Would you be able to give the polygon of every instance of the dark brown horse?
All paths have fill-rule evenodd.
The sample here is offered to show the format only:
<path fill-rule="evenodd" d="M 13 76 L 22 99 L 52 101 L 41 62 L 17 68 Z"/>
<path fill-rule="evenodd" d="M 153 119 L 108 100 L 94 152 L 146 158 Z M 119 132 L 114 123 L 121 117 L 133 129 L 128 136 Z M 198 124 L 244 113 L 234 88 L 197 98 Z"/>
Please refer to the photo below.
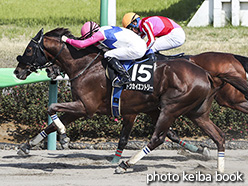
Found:
<path fill-rule="evenodd" d="M 248 72 L 248 58 L 246 57 L 228 53 L 214 52 L 207 52 L 198 55 L 190 56 L 190 60 L 203 68 L 208 71 L 216 82 L 222 81 L 220 79 L 224 80 L 228 83 L 224 83 L 222 88 L 218 92 L 215 99 L 219 105 L 227 107 L 238 110 L 245 113 L 248 113 L 248 85 L 246 76 L 246 72 Z"/>
<path fill-rule="evenodd" d="M 209 118 L 210 107 L 215 94 L 216 89 L 212 87 L 212 81 L 210 75 L 201 68 L 183 59 L 176 59 L 174 60 L 165 60 L 156 62 L 156 69 L 154 75 L 154 91 L 151 95 L 136 91 L 123 91 L 121 98 L 122 100 L 121 104 L 123 119 L 123 132 L 130 132 L 124 128 L 129 128 L 128 124 L 132 123 L 136 114 L 143 112 L 153 116 L 155 122 L 156 120 L 155 130 L 149 144 L 140 152 L 146 152 L 145 154 L 139 153 L 130 159 L 129 163 L 122 163 L 117 173 L 134 164 L 146 154 L 164 142 L 168 129 L 175 119 L 181 115 L 185 115 L 201 128 L 216 144 L 221 155 L 218 159 L 218 170 L 224 171 L 224 160 L 223 156 L 224 150 L 224 133 L 216 126 L 212 122 Z M 51 61 L 60 66 L 71 79 L 71 88 L 74 102 L 52 104 L 48 109 L 48 113 L 52 118 L 54 122 L 50 125 L 40 134 L 31 140 L 33 146 L 41 141 L 47 134 L 58 129 L 60 133 L 65 134 L 65 125 L 81 117 L 90 117 L 94 114 L 111 114 L 110 106 L 111 88 L 111 84 L 105 77 L 104 61 L 101 51 L 94 46 L 88 47 L 79 51 L 69 45 L 65 44 L 60 41 L 62 35 L 72 36 L 67 29 L 56 29 L 45 34 L 41 31 L 31 40 L 22 56 L 18 56 L 19 63 L 14 73 L 20 79 L 25 79 L 27 76 L 38 68 L 45 68 L 47 62 Z M 65 112 L 60 118 L 57 118 L 56 112 Z M 122 136 L 129 135 L 128 133 L 122 134 Z"/>
<path fill-rule="evenodd" d="M 137 117 L 137 115 L 133 114 L 135 115 L 130 115 L 128 119 L 125 119 L 125 121 L 129 121 L 129 123 L 124 125 L 122 132 L 121 138 L 119 141 L 118 147 L 116 151 L 115 155 L 111 163 L 118 163 L 121 158 L 121 155 L 128 142 L 129 134 L 131 133 L 131 129 L 133 128 L 134 121 Z M 167 136 L 171 141 L 176 143 L 180 145 L 186 149 L 194 153 L 198 153 L 203 155 L 207 157 L 210 156 L 209 148 L 200 146 L 195 146 L 179 138 L 179 137 L 175 131 L 170 127 L 168 131 Z M 57 79 L 60 75 L 65 76 L 65 74 L 61 68 L 58 65 L 54 64 L 53 65 L 46 68 L 47 76 L 52 79 Z M 154 125 L 155 125 L 157 118 L 153 118 Z M 67 144 L 63 144 L 63 147 L 67 147 L 69 145 Z M 151 117 L 154 117 L 154 114 L 152 114 Z M 127 130 L 128 131 L 123 131 L 123 130 Z M 159 114 L 159 109 L 158 112 Z"/>
<path fill-rule="evenodd" d="M 237 55 L 229 53 L 217 52 L 206 52 L 197 55 L 193 55 L 181 56 L 187 59 L 203 68 L 208 71 L 216 82 L 214 83 L 222 83 L 223 87 L 216 93 L 215 99 L 219 105 L 233 109 L 238 110 L 244 113 L 248 113 L 248 102 L 246 98 L 248 93 L 248 88 L 247 83 L 246 72 L 248 72 L 248 58 L 244 56 Z M 59 69 L 57 65 L 54 65 L 47 70 L 49 76 L 53 75 L 54 80 L 58 74 Z M 176 136 L 172 130 L 168 130 L 168 137 L 174 142 L 179 143 L 181 140 Z M 158 54 L 157 57 L 160 59 L 168 59 L 168 56 Z M 233 84 L 238 87 L 236 88 L 230 84 L 225 82 L 231 82 L 236 81 L 237 83 Z M 125 145 L 119 145 L 118 149 L 121 151 L 123 150 Z M 196 149 L 195 147 L 191 147 L 188 143 L 189 150 Z M 222 77 L 227 80 L 222 82 L 222 80 L 218 77 Z M 197 149 L 201 154 L 203 149 Z M 122 141 L 128 141 L 126 139 Z"/>
<path fill-rule="evenodd" d="M 196 55 L 180 56 L 186 58 L 208 71 L 211 75 L 216 84 L 222 84 L 222 88 L 218 90 L 215 99 L 219 105 L 233 109 L 238 110 L 245 113 L 248 113 L 248 102 L 246 98 L 248 93 L 248 88 L 247 84 L 246 73 L 248 70 L 248 58 L 244 56 L 241 56 L 229 53 L 215 52 L 207 52 Z M 208 153 L 201 147 L 196 147 L 185 142 L 182 143 L 182 140 L 176 135 L 174 131 L 170 129 L 167 134 L 167 137 L 173 141 L 182 145 L 192 152 L 204 153 Z M 119 143 L 117 153 L 114 158 L 113 162 L 118 162 L 120 158 L 121 154 L 127 143 L 129 137 L 128 132 L 122 131 L 123 135 Z M 133 122 L 135 118 L 135 114 L 134 116 L 130 117 L 130 123 L 125 125 L 124 129 L 131 132 Z M 158 58 L 163 60 L 168 58 L 168 56 L 161 55 L 157 55 Z M 236 88 L 230 84 L 225 82 L 231 82 L 235 81 Z M 154 115 L 150 115 L 153 117 L 154 122 L 156 122 L 156 118 L 154 118 Z M 227 81 L 223 81 L 220 77 L 224 78 Z M 52 72 L 51 70 L 48 72 Z"/>

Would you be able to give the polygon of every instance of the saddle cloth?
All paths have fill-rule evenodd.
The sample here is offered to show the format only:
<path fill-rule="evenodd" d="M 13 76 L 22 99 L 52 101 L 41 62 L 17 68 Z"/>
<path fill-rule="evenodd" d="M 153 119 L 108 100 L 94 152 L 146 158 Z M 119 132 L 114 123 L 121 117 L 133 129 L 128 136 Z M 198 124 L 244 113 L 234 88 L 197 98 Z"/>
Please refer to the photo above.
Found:
<path fill-rule="evenodd" d="M 142 91 L 148 93 L 152 93 L 153 91 L 153 78 L 154 66 L 154 62 L 146 58 L 146 59 L 139 61 L 122 61 L 123 67 L 127 70 L 131 77 L 132 81 L 132 83 L 125 85 L 121 87 L 112 87 L 111 104 L 111 108 L 112 116 L 117 117 L 121 115 L 120 109 L 120 105 L 121 99 L 120 97 L 123 89 L 132 90 Z M 107 67 L 106 70 L 106 74 L 107 76 L 111 81 L 117 78 L 118 78 L 113 69 Z"/>
<path fill-rule="evenodd" d="M 142 91 L 148 93 L 152 93 L 153 91 L 153 81 L 154 65 L 154 61 L 148 59 L 147 57 L 146 59 L 139 61 L 122 61 L 122 63 L 124 67 L 129 73 L 131 77 L 132 81 L 132 83 L 125 85 L 122 87 L 113 87 L 112 89 L 111 102 L 111 108 L 112 116 L 117 117 L 121 116 L 121 107 L 120 109 L 121 95 L 123 89 L 132 90 Z M 178 55 L 166 56 L 159 53 L 156 55 L 158 59 L 172 59 L 186 57 L 184 53 L 176 54 Z M 117 76 L 114 71 L 114 70 L 110 68 L 106 68 L 106 72 L 107 76 L 110 80 L 114 80 Z"/>

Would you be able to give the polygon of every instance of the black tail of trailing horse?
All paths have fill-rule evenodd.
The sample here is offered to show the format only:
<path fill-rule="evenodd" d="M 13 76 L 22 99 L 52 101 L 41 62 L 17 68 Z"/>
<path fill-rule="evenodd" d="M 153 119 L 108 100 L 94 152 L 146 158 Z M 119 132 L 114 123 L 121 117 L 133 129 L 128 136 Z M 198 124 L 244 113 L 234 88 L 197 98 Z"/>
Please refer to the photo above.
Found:
<path fill-rule="evenodd" d="M 248 57 L 238 55 L 234 55 L 234 56 L 242 65 L 247 73 L 248 73 Z"/>

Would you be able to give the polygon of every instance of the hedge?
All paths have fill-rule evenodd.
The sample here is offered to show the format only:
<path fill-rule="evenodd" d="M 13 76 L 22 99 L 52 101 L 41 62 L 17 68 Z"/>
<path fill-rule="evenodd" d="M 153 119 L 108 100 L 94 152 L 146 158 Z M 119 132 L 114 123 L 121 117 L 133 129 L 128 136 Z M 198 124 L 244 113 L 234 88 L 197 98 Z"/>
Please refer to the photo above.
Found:
<path fill-rule="evenodd" d="M 8 88 L 0 89 L 0 123 L 8 121 L 14 121 L 16 124 L 16 136 L 23 136 L 23 138 L 32 137 L 47 126 L 47 113 L 46 113 L 48 102 L 48 82 L 43 82 L 41 83 L 37 83 L 12 87 Z M 108 116 L 98 116 L 96 115 L 89 119 L 79 119 L 67 126 L 67 132 L 73 142 L 82 138 L 119 138 L 121 128 L 122 118 L 115 118 Z M 232 110 L 228 108 L 221 107 L 214 102 L 212 106 L 210 119 L 226 133 L 228 139 L 246 138 L 248 134 L 248 116 L 238 111 Z M 194 137 L 206 136 L 203 132 L 186 118 L 181 116 L 176 121 L 172 126 L 177 132 L 180 137 Z M 131 136 L 133 138 L 150 138 L 154 129 L 150 119 L 146 114 L 140 114 L 134 125 Z M 67 102 L 72 100 L 69 84 L 64 81 L 60 81 L 58 87 L 58 102 Z M 20 123 L 26 127 L 23 131 L 20 127 Z M 59 116 L 62 113 L 58 113 Z"/>

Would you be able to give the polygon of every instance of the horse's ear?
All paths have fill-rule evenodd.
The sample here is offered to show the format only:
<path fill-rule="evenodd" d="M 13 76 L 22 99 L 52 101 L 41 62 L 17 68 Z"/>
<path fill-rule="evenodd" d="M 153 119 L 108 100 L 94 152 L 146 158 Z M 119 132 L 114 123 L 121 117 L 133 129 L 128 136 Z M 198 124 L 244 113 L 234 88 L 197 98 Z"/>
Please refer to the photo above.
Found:
<path fill-rule="evenodd" d="M 38 42 L 43 38 L 43 27 L 36 35 L 33 39 L 34 40 Z"/>

